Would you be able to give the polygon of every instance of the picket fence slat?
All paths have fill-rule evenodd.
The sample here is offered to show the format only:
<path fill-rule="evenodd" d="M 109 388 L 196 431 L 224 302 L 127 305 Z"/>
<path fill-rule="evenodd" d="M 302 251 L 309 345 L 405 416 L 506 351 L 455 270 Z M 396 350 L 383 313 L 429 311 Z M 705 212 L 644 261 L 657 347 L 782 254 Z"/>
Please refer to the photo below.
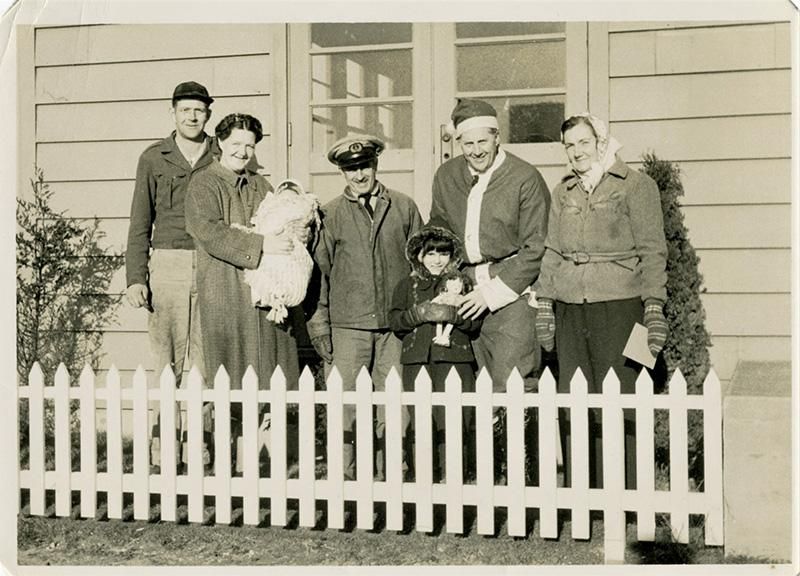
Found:
<path fill-rule="evenodd" d="M 298 438 L 299 460 L 298 471 L 300 482 L 299 515 L 299 526 L 306 527 L 314 527 L 316 523 L 315 479 L 316 475 L 315 468 L 315 440 L 314 436 L 315 418 L 314 393 L 314 378 L 309 368 L 305 367 L 299 380 L 298 417 Z"/>
<path fill-rule="evenodd" d="M 587 380 L 579 369 L 570 382 L 573 405 L 570 409 L 571 437 L 571 456 L 572 468 L 571 483 L 577 501 L 571 506 L 572 514 L 572 538 L 577 539 L 588 539 L 590 532 L 589 501 L 589 428 L 588 407 L 589 401 Z"/>
<path fill-rule="evenodd" d="M 230 379 L 224 367 L 220 367 L 214 378 L 214 389 L 216 393 L 215 404 L 215 419 L 214 428 L 215 450 L 214 466 L 216 482 L 215 503 L 215 515 L 217 523 L 225 525 L 230 524 L 232 519 L 231 484 L 232 461 L 231 454 L 231 428 Z M 258 409 L 254 407 L 250 409 Z"/>
<path fill-rule="evenodd" d="M 427 372 L 421 372 L 415 383 L 415 456 L 415 488 L 417 493 L 416 508 L 416 530 L 422 532 L 429 532 L 433 530 L 433 511 L 432 488 L 433 479 L 432 470 L 432 450 L 425 450 L 424 447 L 433 447 L 432 424 L 432 385 L 431 380 Z"/>
<path fill-rule="evenodd" d="M 356 411 L 356 482 L 357 486 L 356 499 L 357 505 L 356 524 L 359 529 L 368 530 L 373 529 L 373 496 L 372 492 L 374 471 L 373 466 L 374 461 L 373 408 L 372 396 L 373 388 L 373 383 L 366 369 L 363 366 L 356 379 L 356 385 L 357 399 L 355 403 Z M 352 393 L 348 395 L 352 397 Z"/>
<path fill-rule="evenodd" d="M 685 497 L 677 497 L 678 494 L 685 494 L 689 492 L 688 481 L 688 456 L 687 411 L 673 408 L 669 414 L 670 452 L 670 493 L 676 496 L 672 498 L 670 509 L 670 523 L 673 536 L 678 543 L 689 544 L 689 533 L 688 510 Z M 687 396 L 687 389 L 686 382 L 680 370 L 676 370 L 670 382 L 670 397 L 676 407 L 683 405 L 682 400 Z"/>
<path fill-rule="evenodd" d="M 54 416 L 55 468 L 56 478 L 56 516 L 67 517 L 71 515 L 71 491 L 70 487 L 71 473 L 71 444 L 69 388 L 70 384 L 69 375 L 65 365 L 60 363 L 55 375 Z"/>
<path fill-rule="evenodd" d="M 286 491 L 287 469 L 286 423 L 286 378 L 279 366 L 272 376 L 270 385 L 272 396 L 270 412 L 272 423 L 271 428 L 275 433 L 271 435 L 271 440 L 273 453 L 270 458 L 271 464 L 271 471 L 272 489 L 270 495 L 270 503 L 271 525 L 276 526 L 285 526 L 287 522 L 287 508 Z"/>
<path fill-rule="evenodd" d="M 558 538 L 557 513 L 560 508 L 571 511 L 573 540 L 590 538 L 590 510 L 603 510 L 605 561 L 623 562 L 626 542 L 625 512 L 637 514 L 637 540 L 654 540 L 656 514 L 668 512 L 676 541 L 688 542 L 689 514 L 704 514 L 706 544 L 723 544 L 722 454 L 720 381 L 712 370 L 701 394 L 687 394 L 685 379 L 679 371 L 670 379 L 668 394 L 654 394 L 652 379 L 643 371 L 636 380 L 636 394 L 621 394 L 619 378 L 609 371 L 600 394 L 588 394 L 586 379 L 577 371 L 567 393 L 557 393 L 555 379 L 546 369 L 535 392 L 525 392 L 523 379 L 514 369 L 503 391 L 497 391 L 485 370 L 478 375 L 475 392 L 463 392 L 455 369 L 446 378 L 444 391 L 433 392 L 429 374 L 421 370 L 412 391 L 403 391 L 400 375 L 392 369 L 382 390 L 375 390 L 367 370 L 360 371 L 355 390 L 343 391 L 338 369 L 332 369 L 324 391 L 316 391 L 313 374 L 306 367 L 294 391 L 280 369 L 263 388 L 251 367 L 236 390 L 223 367 L 216 374 L 213 387 L 205 388 L 199 370 L 192 368 L 185 388 L 176 391 L 174 374 L 165 368 L 157 388 L 148 389 L 146 372 L 140 367 L 126 387 L 113 366 L 101 387 L 88 365 L 81 373 L 78 386 L 71 387 L 67 369 L 61 365 L 48 387 L 38 363 L 31 371 L 26 385 L 18 387 L 18 398 L 29 403 L 29 469 L 19 471 L 20 488 L 29 490 L 30 514 L 44 516 L 47 492 L 55 491 L 55 516 L 70 516 L 72 489 L 80 491 L 80 516 L 88 518 L 97 516 L 97 492 L 106 492 L 108 518 L 122 519 L 124 494 L 133 494 L 133 519 L 149 519 L 151 493 L 160 496 L 162 521 L 176 520 L 178 497 L 187 497 L 189 522 L 206 521 L 206 497 L 214 496 L 213 521 L 222 525 L 232 523 L 232 498 L 241 498 L 244 525 L 259 525 L 262 519 L 261 498 L 269 498 L 270 525 L 287 526 L 289 500 L 298 501 L 298 526 L 315 527 L 317 500 L 327 504 L 327 528 L 345 528 L 345 501 L 356 504 L 355 527 L 365 530 L 374 528 L 374 503 L 385 502 L 385 529 L 399 531 L 404 528 L 404 504 L 415 505 L 415 531 L 432 532 L 434 505 L 444 505 L 447 533 L 464 533 L 464 506 L 475 506 L 477 534 L 494 535 L 496 507 L 507 508 L 507 534 L 525 537 L 527 508 L 539 509 L 539 537 Z M 702 410 L 705 473 L 700 491 L 690 491 L 688 471 L 688 411 Z M 670 449 L 670 488 L 656 490 L 653 436 L 656 409 L 669 411 Z M 590 410 L 601 414 L 603 486 L 589 489 Z M 624 410 L 635 411 L 637 487 L 625 488 Z M 344 476 L 343 408 L 346 404 L 354 410 L 356 421 L 356 480 Z M 558 467 L 561 459 L 559 414 L 568 414 L 571 425 L 571 486 L 558 487 Z M 326 478 L 316 479 L 316 408 L 321 404 L 327 411 Z M 436 444 L 432 416 L 442 409 L 446 428 L 443 479 L 435 483 L 432 453 Z M 160 412 L 161 470 L 150 472 L 150 410 L 157 403 Z M 122 407 L 132 406 L 133 470 L 123 470 Z M 404 478 L 404 423 L 413 412 L 414 481 Z M 97 404 L 106 410 L 106 471 L 97 472 Z M 80 436 L 80 470 L 71 471 L 71 401 L 77 401 Z M 374 412 L 384 410 L 383 478 L 376 477 Z M 475 434 L 475 483 L 463 483 L 465 431 Z M 214 404 L 213 471 L 204 470 L 205 417 Z M 529 449 L 538 457 L 538 478 L 527 484 L 525 461 Z M 54 470 L 45 470 L 46 430 L 53 430 Z M 241 433 L 232 445 L 231 414 L 241 413 Z M 503 450 L 496 455 L 497 425 L 505 425 Z M 288 414 L 297 413 L 297 437 L 290 437 Z M 464 411 L 474 409 L 474 430 L 465 426 Z M 269 457 L 268 477 L 263 477 L 262 457 Z M 52 429 L 44 426 L 52 404 Z M 536 444 L 531 444 L 529 432 L 537 432 Z M 185 412 L 185 426 L 180 427 L 180 415 Z M 177 429 L 184 433 L 184 451 Z"/>
<path fill-rule="evenodd" d="M 494 441 L 492 394 L 492 382 L 487 371 L 482 369 L 476 381 L 476 433 L 477 437 L 476 472 L 476 483 L 478 487 L 479 499 L 477 505 L 477 534 L 489 535 L 494 534 Z"/>
<path fill-rule="evenodd" d="M 32 515 L 43 515 L 45 510 L 45 490 L 44 483 L 45 461 L 45 429 L 44 406 L 44 377 L 40 366 L 35 363 L 29 376 L 30 393 L 29 398 L 29 436 L 30 440 L 29 459 L 29 466 L 32 482 L 30 488 L 30 511 Z"/>
<path fill-rule="evenodd" d="M 94 374 L 87 363 L 81 373 L 79 382 L 80 394 L 80 405 L 79 410 L 80 420 L 81 472 L 80 484 L 81 488 L 81 518 L 94 518 L 96 513 L 97 491 L 96 409 Z M 31 436 L 31 451 L 35 444 Z M 31 414 L 31 423 L 36 421 Z"/>
<path fill-rule="evenodd" d="M 273 420 L 276 414 L 265 412 L 258 399 L 259 385 L 258 378 L 252 366 L 248 366 L 242 381 L 241 426 L 240 448 L 236 453 L 236 473 L 242 473 L 242 483 L 244 487 L 243 502 L 243 523 L 252 526 L 259 524 L 259 507 L 260 495 L 259 484 L 260 430 L 266 430 L 266 423 L 269 422 L 270 426 L 278 426 L 277 419 Z M 278 483 L 283 491 L 276 489 L 271 494 L 271 525 L 284 525 L 285 521 L 285 483 Z M 285 455 L 282 475 L 280 472 L 279 459 L 276 453 L 271 463 L 270 477 L 275 488 L 276 478 L 285 479 Z M 272 392 L 283 374 L 276 371 L 272 382 Z M 272 443 L 273 449 L 280 450 L 279 435 L 275 435 L 277 441 Z M 271 408 L 276 409 L 276 403 L 272 402 Z M 261 421 L 258 415 L 264 411 Z M 274 440 L 270 431 L 270 441 Z M 276 516 L 279 520 L 276 524 Z"/>
<path fill-rule="evenodd" d="M 720 381 L 713 368 L 706 378 L 703 387 L 704 397 L 707 402 L 703 413 L 704 433 L 704 493 L 708 501 L 705 512 L 706 517 L 705 528 L 705 544 L 713 546 L 723 546 L 723 462 L 722 451 L 716 448 L 722 445 L 722 406 Z"/>
<path fill-rule="evenodd" d="M 134 486 L 133 490 L 134 504 L 134 520 L 148 520 L 150 514 L 149 467 L 149 434 L 148 411 L 148 388 L 146 372 L 140 364 L 135 373 L 132 381 L 133 395 L 133 454 Z"/>
<path fill-rule="evenodd" d="M 175 432 L 177 424 L 175 414 L 175 393 L 176 378 L 169 368 L 165 367 L 160 378 L 160 469 L 161 519 L 165 521 L 175 521 L 177 512 L 177 501 L 176 448 L 175 444 L 176 438 Z"/>
<path fill-rule="evenodd" d="M 550 369 L 546 369 L 539 381 L 539 395 L 540 403 L 538 420 L 540 452 L 539 465 L 540 469 L 539 482 L 540 489 L 539 508 L 539 535 L 543 538 L 558 538 L 557 516 L 558 504 L 557 490 L 558 414 L 556 404 L 556 383 Z"/>
<path fill-rule="evenodd" d="M 121 408 L 121 382 L 119 372 L 113 364 L 107 375 L 106 387 L 107 391 L 106 410 L 107 429 L 106 452 L 107 472 L 108 478 L 107 501 L 108 519 L 122 519 L 122 513 L 122 432 L 121 419 L 122 415 Z"/>
<path fill-rule="evenodd" d="M 507 512 L 507 531 L 510 536 L 524 537 L 526 533 L 525 517 L 526 509 L 524 505 L 510 505 L 514 503 L 525 503 L 525 466 L 526 458 L 524 408 L 524 382 L 517 369 L 513 368 L 507 384 L 507 392 L 508 404 L 506 418 L 507 422 L 506 445 L 507 493 L 508 497 Z"/>
<path fill-rule="evenodd" d="M 653 506 L 655 487 L 655 471 L 654 442 L 650 441 L 654 436 L 654 409 L 652 405 L 653 393 L 653 383 L 648 377 L 646 372 L 642 370 L 636 381 L 636 396 L 642 405 L 636 414 L 637 485 L 638 503 L 636 510 L 637 514 L 637 537 L 639 541 L 653 542 L 655 538 L 655 510 Z"/>
<path fill-rule="evenodd" d="M 622 504 L 622 496 L 625 481 L 624 466 L 624 439 L 623 414 L 620 405 L 620 381 L 611 369 L 603 382 L 603 399 L 606 403 L 603 408 L 602 433 L 604 441 L 603 452 L 604 534 L 604 554 L 606 564 L 622 563 L 624 559 L 626 533 L 625 514 Z"/>
<path fill-rule="evenodd" d="M 400 376 L 396 371 L 392 371 L 387 378 L 384 398 L 386 403 L 385 409 L 386 467 L 386 490 L 385 521 L 387 530 L 399 531 L 403 529 L 403 496 L 402 489 L 403 481 L 402 458 L 402 435 L 406 432 L 403 428 L 403 413 L 405 407 L 401 406 L 402 400 L 401 392 L 402 388 Z"/>
<path fill-rule="evenodd" d="M 343 435 L 336 432 L 343 430 L 342 380 L 338 369 L 334 367 L 327 379 L 328 402 L 327 417 L 327 451 L 328 459 L 327 476 L 329 489 L 327 509 L 328 526 L 333 529 L 344 529 L 344 489 L 343 466 Z"/>
<path fill-rule="evenodd" d="M 446 400 L 445 417 L 446 437 L 445 476 L 447 489 L 446 504 L 446 523 L 447 533 L 463 534 L 463 452 L 462 447 L 467 444 L 463 436 L 463 411 L 458 400 L 462 389 L 462 384 L 455 368 L 451 369 L 445 381 L 445 396 Z"/>
<path fill-rule="evenodd" d="M 197 367 L 193 367 L 189 374 L 188 381 L 188 390 L 186 428 L 186 439 L 188 443 L 186 450 L 188 458 L 187 472 L 189 481 L 188 506 L 188 521 L 194 523 L 202 523 L 204 516 L 203 455 L 202 378 Z"/>

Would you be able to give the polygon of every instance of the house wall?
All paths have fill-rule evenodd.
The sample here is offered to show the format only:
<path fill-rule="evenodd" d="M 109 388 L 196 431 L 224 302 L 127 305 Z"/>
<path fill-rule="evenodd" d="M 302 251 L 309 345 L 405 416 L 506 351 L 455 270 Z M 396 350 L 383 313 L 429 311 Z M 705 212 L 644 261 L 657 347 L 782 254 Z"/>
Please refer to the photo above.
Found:
<path fill-rule="evenodd" d="M 790 25 L 786 22 L 706 23 L 630 22 L 587 25 L 588 67 L 586 78 L 590 110 L 609 119 L 611 131 L 624 146 L 621 155 L 636 168 L 642 153 L 652 149 L 659 157 L 680 163 L 685 190 L 684 211 L 692 242 L 698 251 L 707 291 L 703 298 L 713 339 L 712 361 L 722 380 L 729 379 L 738 360 L 790 360 L 791 183 L 790 178 Z M 170 94 L 178 81 L 193 79 L 205 84 L 216 98 L 208 131 L 229 111 L 249 111 L 263 120 L 266 135 L 256 152 L 276 180 L 284 177 L 289 155 L 285 136 L 288 55 L 285 25 L 256 24 L 237 26 L 235 34 L 219 34 L 215 25 L 167 26 L 70 26 L 37 28 L 21 36 L 20 65 L 21 119 L 36 129 L 23 131 L 20 158 L 23 181 L 32 175 L 27 162 L 39 164 L 55 192 L 57 206 L 76 218 L 100 216 L 109 247 L 124 250 L 136 161 L 142 150 L 171 131 Z M 122 305 L 117 322 L 105 329 L 103 369 L 112 363 L 125 372 L 149 361 L 145 313 Z M 560 155 L 539 165 L 552 186 L 564 169 Z M 120 294 L 125 290 L 124 271 L 117 273 L 110 291 Z"/>
<path fill-rule="evenodd" d="M 263 122 L 264 138 L 257 146 L 257 159 L 268 168 L 265 174 L 273 179 L 285 177 L 286 140 L 283 136 L 286 107 L 274 104 L 276 94 L 285 95 L 285 25 L 237 25 L 235 34 L 220 34 L 218 25 L 164 25 L 72 26 L 36 28 L 28 42 L 34 53 L 31 99 L 26 102 L 26 115 L 35 121 L 34 159 L 55 192 L 55 206 L 74 218 L 100 217 L 107 247 L 124 251 L 138 157 L 145 148 L 175 130 L 170 113 L 172 91 L 177 83 L 190 79 L 204 84 L 215 98 L 207 130 L 210 134 L 219 120 L 233 111 L 253 114 Z M 105 328 L 103 369 L 112 363 L 122 371 L 133 371 L 139 363 L 149 365 L 146 312 L 124 305 L 119 308 L 118 321 Z M 115 275 L 110 291 L 118 295 L 125 292 L 124 268 Z M 280 126 L 281 138 L 275 138 L 275 126 Z"/>
<path fill-rule="evenodd" d="M 642 153 L 651 149 L 661 158 L 680 163 L 684 188 L 683 209 L 692 244 L 697 250 L 707 292 L 703 297 L 709 331 L 713 336 L 712 363 L 722 379 L 729 380 L 738 360 L 790 360 L 791 260 L 791 100 L 790 23 L 716 23 L 688 25 L 680 22 L 610 23 L 608 30 L 608 115 L 611 133 L 624 145 L 621 155 L 635 166 Z"/>

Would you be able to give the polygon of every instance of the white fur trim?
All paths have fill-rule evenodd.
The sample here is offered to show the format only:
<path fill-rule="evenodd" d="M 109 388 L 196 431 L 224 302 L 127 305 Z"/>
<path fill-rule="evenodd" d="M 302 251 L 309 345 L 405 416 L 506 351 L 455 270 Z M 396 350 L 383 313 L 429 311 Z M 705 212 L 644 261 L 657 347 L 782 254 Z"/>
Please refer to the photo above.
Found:
<path fill-rule="evenodd" d="M 477 287 L 486 302 L 489 309 L 493 312 L 498 310 L 515 301 L 519 298 L 518 294 L 502 281 L 500 277 L 496 276 L 486 283 L 478 284 Z"/>
<path fill-rule="evenodd" d="M 475 128 L 493 128 L 499 130 L 499 125 L 496 116 L 474 116 L 463 121 L 456 126 L 456 138 L 460 138 L 465 132 Z"/>

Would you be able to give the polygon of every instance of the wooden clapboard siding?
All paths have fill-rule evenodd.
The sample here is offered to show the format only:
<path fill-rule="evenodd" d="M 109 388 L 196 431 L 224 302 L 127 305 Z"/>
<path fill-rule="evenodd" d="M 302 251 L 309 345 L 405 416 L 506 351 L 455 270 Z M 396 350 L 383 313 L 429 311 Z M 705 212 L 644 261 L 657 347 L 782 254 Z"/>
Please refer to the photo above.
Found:
<path fill-rule="evenodd" d="M 708 293 L 701 296 L 707 315 L 707 327 L 713 336 L 789 336 L 791 332 L 791 294 L 714 294 Z"/>
<path fill-rule="evenodd" d="M 738 249 L 759 248 L 791 248 L 791 214 L 789 205 L 755 205 L 684 206 L 683 210 L 691 241 L 695 248 L 734 248 Z"/>
<path fill-rule="evenodd" d="M 610 130 L 624 146 L 620 154 L 627 160 L 637 161 L 645 152 L 653 150 L 662 158 L 677 161 L 767 158 L 789 158 L 791 150 L 791 117 L 788 113 L 731 117 L 711 117 L 687 119 L 670 119 L 635 122 L 612 122 Z"/>
<path fill-rule="evenodd" d="M 668 29 L 637 32 L 612 32 L 609 40 L 610 62 L 610 73 L 611 77 L 685 73 L 712 72 L 759 69 L 790 68 L 790 23 L 784 22 L 718 27 L 700 27 L 688 29 Z"/>
<path fill-rule="evenodd" d="M 791 292 L 791 252 L 790 248 L 754 250 L 748 249 L 700 249 L 696 251 L 700 259 L 700 271 L 703 275 L 705 288 L 711 293 L 780 293 L 787 294 Z"/>
<path fill-rule="evenodd" d="M 681 200 L 692 245 L 698 250 L 706 293 L 703 298 L 713 343 L 712 360 L 722 379 L 730 378 L 738 360 L 788 360 L 790 356 L 791 274 L 791 113 L 790 24 L 786 22 L 623 22 L 608 25 L 608 108 L 611 131 L 624 146 L 622 156 L 638 168 L 643 151 L 654 151 L 658 157 L 680 163 L 685 194 Z"/>
<path fill-rule="evenodd" d="M 112 364 L 122 370 L 134 370 L 141 364 L 148 369 L 152 363 L 148 335 L 146 331 L 116 331 L 105 334 L 103 339 L 101 368 L 107 368 Z"/>
<path fill-rule="evenodd" d="M 610 120 L 614 122 L 636 120 L 652 120 L 717 116 L 738 116 L 752 114 L 789 114 L 791 110 L 790 90 L 791 76 L 783 69 L 766 70 L 752 70 L 711 74 L 697 74 L 611 78 L 610 83 Z M 664 99 L 663 94 L 670 94 Z"/>
<path fill-rule="evenodd" d="M 610 32 L 630 32 L 654 30 L 659 31 L 669 29 L 715 28 L 753 25 L 760 26 L 765 23 L 762 21 L 731 21 L 727 20 L 713 21 L 624 21 L 608 22 L 608 28 Z"/>
<path fill-rule="evenodd" d="M 51 189 L 55 192 L 52 204 L 53 208 L 59 211 L 66 211 L 66 215 L 72 217 L 129 217 L 130 209 L 135 183 L 134 179 L 123 180 L 103 180 L 91 181 L 81 180 L 56 182 L 50 181 Z"/>
<path fill-rule="evenodd" d="M 146 148 L 157 141 L 155 138 L 144 140 L 127 140 L 65 143 L 41 143 L 37 145 L 37 164 L 44 169 L 46 178 L 49 182 L 101 180 L 135 179 L 137 162 L 140 155 Z M 266 164 L 272 153 L 272 139 L 267 135 L 256 147 L 256 154 L 262 164 Z"/>
<path fill-rule="evenodd" d="M 213 97 L 270 94 L 271 58 L 267 55 L 257 55 L 147 62 L 131 62 L 111 64 L 91 64 L 71 66 L 43 67 L 37 69 L 36 103 L 79 102 L 101 102 L 127 100 L 163 99 L 166 94 L 170 98 L 175 85 L 184 80 L 193 79 L 205 85 Z"/>
<path fill-rule="evenodd" d="M 101 102 L 95 103 L 38 105 L 37 111 L 37 138 L 39 142 L 65 142 L 134 139 L 160 139 L 174 129 L 174 121 L 171 114 L 171 99 L 158 100 Z M 228 114 L 234 112 L 249 113 L 262 120 L 263 131 L 268 134 L 272 132 L 270 112 L 271 98 L 267 96 L 242 96 L 238 97 L 223 97 L 216 99 L 212 106 L 212 115 L 205 129 L 212 134 L 217 122 Z"/>
<path fill-rule="evenodd" d="M 198 59 L 225 55 L 260 54 L 271 52 L 271 40 L 269 35 L 264 33 L 264 26 L 259 24 L 242 24 L 222 29 L 215 24 L 163 25 L 132 25 L 47 28 L 37 30 L 36 37 L 39 47 L 36 53 L 36 66 L 63 65 L 110 62 L 151 61 L 162 59 L 190 58 Z"/>
<path fill-rule="evenodd" d="M 211 134 L 218 121 L 231 111 L 251 113 L 261 120 L 266 135 L 255 152 L 266 173 L 284 173 L 286 142 L 273 136 L 277 124 L 283 134 L 285 106 L 275 106 L 286 97 L 282 77 L 287 55 L 276 40 L 285 31 L 285 25 L 249 24 L 233 26 L 205 25 L 129 25 L 67 26 L 36 29 L 32 60 L 36 81 L 29 96 L 35 115 L 34 147 L 37 161 L 55 194 L 54 207 L 76 218 L 99 217 L 105 237 L 102 244 L 118 252 L 125 249 L 137 159 L 145 148 L 175 130 L 170 113 L 171 95 L 176 84 L 190 79 L 203 83 L 215 99 L 207 131 Z M 116 321 L 105 328 L 103 369 L 112 363 L 123 369 L 135 369 L 137 363 L 149 365 L 146 314 L 122 304 Z M 125 291 L 124 268 L 114 274 L 108 293 L 119 295 Z"/>

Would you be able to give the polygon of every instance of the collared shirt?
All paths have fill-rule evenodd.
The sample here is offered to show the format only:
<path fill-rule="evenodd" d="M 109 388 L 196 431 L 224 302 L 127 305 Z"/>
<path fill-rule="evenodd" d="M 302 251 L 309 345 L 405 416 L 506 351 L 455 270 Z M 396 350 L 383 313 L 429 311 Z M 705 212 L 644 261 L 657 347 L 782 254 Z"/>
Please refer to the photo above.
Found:
<path fill-rule="evenodd" d="M 485 172 L 479 172 L 475 170 L 468 164 L 469 173 L 478 179 L 469 192 L 467 204 L 467 212 L 465 228 L 465 239 L 464 246 L 468 261 L 474 264 L 478 264 L 484 261 L 480 248 L 480 218 L 482 201 L 492 175 L 503 163 L 506 158 L 505 152 L 500 148 L 492 164 Z"/>

